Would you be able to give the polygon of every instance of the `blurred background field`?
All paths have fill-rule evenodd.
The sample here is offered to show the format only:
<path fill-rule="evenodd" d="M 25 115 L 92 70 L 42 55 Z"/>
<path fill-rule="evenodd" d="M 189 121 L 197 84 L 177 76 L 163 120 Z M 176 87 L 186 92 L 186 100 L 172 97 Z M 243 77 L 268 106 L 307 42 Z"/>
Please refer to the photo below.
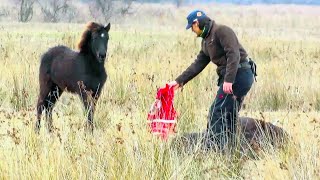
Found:
<path fill-rule="evenodd" d="M 0 89 L 0 179 L 89 179 L 255 179 L 317 179 L 320 175 L 320 139 L 319 135 L 320 121 L 320 58 L 320 7 L 299 5 L 245 5 L 219 4 L 185 5 L 178 8 L 172 4 L 147 4 L 133 3 L 129 14 L 107 20 L 112 22 L 106 67 L 108 75 L 108 79 L 98 103 L 94 120 L 96 129 L 92 137 L 84 131 L 85 116 L 79 97 L 65 93 L 56 105 L 53 116 L 54 133 L 49 134 L 43 125 L 39 137 L 34 133 L 35 109 L 38 93 L 38 72 L 41 54 L 51 47 L 62 44 L 75 49 L 87 21 L 96 21 L 105 23 L 107 19 L 93 18 L 84 4 L 77 4 L 85 9 L 69 22 L 62 16 L 62 21 L 54 23 L 45 22 L 40 13 L 29 22 L 23 23 L 17 21 L 14 14 L 0 17 Z M 213 152 L 204 154 L 200 152 L 189 154 L 181 153 L 180 147 L 173 147 L 153 139 L 146 129 L 146 116 L 150 106 L 154 99 L 157 88 L 174 79 L 191 64 L 199 51 L 201 39 L 195 38 L 193 32 L 185 30 L 187 12 L 195 8 L 202 9 L 218 23 L 225 24 L 233 28 L 242 44 L 258 65 L 258 78 L 246 99 L 241 115 L 265 120 L 283 127 L 294 138 L 289 146 L 282 150 L 270 148 L 255 159 L 238 159 L 232 156 L 224 156 Z M 178 135 L 190 132 L 199 132 L 205 129 L 208 110 L 217 91 L 215 65 L 210 64 L 203 72 L 176 94 L 175 106 L 181 115 L 178 121 Z M 11 7 L 8 1 L 1 7 Z"/>

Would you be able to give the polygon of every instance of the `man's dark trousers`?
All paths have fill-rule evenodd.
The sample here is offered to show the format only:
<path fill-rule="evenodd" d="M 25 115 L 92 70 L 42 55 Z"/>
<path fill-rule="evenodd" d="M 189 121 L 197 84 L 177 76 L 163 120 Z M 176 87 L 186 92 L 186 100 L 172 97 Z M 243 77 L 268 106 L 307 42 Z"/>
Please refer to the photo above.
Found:
<path fill-rule="evenodd" d="M 231 143 L 235 143 L 236 125 L 238 117 L 238 113 L 240 109 L 245 96 L 249 91 L 252 85 L 254 80 L 254 76 L 251 68 L 239 68 L 233 85 L 233 94 L 227 94 L 223 92 L 223 78 L 218 78 L 220 79 L 218 83 L 219 87 L 217 94 L 213 103 L 210 108 L 209 112 L 207 128 L 207 133 L 209 142 L 208 146 L 218 145 L 218 148 L 222 150 L 227 144 Z"/>

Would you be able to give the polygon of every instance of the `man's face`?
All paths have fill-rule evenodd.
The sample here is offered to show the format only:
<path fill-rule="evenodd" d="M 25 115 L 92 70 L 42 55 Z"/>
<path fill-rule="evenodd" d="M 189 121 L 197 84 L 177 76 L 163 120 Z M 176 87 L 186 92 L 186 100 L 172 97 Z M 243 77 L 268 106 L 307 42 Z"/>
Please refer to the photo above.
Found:
<path fill-rule="evenodd" d="M 199 37 L 202 33 L 202 29 L 201 31 L 199 27 L 199 23 L 200 22 L 196 21 L 192 24 L 192 31 Z"/>

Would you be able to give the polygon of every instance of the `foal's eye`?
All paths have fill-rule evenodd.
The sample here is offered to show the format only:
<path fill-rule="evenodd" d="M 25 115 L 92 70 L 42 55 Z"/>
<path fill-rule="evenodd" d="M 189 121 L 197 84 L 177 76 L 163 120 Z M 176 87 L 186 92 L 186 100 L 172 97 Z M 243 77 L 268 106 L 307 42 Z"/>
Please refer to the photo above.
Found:
<path fill-rule="evenodd" d="M 101 37 L 104 38 L 105 36 L 104 32 L 103 34 L 102 32 Z"/>

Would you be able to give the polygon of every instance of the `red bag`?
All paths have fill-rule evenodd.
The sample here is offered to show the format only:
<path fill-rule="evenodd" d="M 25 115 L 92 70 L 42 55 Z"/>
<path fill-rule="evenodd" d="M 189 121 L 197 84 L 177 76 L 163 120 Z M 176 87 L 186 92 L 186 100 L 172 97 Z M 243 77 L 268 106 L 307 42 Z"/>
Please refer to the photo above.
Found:
<path fill-rule="evenodd" d="M 176 133 L 175 129 L 176 125 L 177 117 L 177 113 L 174 108 L 173 104 L 174 96 L 174 90 L 173 86 L 170 87 L 167 83 L 166 86 L 167 87 L 158 89 L 155 102 L 152 105 L 150 110 L 148 114 L 148 123 L 151 133 L 160 137 L 161 139 L 166 140 L 168 139 L 169 135 Z"/>

